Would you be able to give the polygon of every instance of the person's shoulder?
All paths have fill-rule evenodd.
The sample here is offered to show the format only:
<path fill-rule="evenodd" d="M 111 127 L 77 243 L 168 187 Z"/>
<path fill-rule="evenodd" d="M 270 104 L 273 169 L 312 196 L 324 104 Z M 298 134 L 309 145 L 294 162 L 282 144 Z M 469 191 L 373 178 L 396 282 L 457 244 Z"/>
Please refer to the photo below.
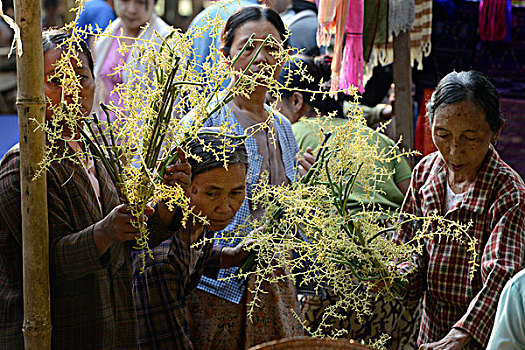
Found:
<path fill-rule="evenodd" d="M 483 181 L 491 186 L 489 187 L 500 193 L 498 194 L 506 197 L 508 196 L 512 197 L 512 201 L 518 201 L 525 204 L 525 183 L 519 174 L 499 156 L 496 150 L 490 150 L 489 159 L 488 164 L 484 171 L 484 176 Z"/>
<path fill-rule="evenodd" d="M 257 1 L 253 0 L 228 0 L 220 3 L 213 3 L 204 9 L 198 14 L 195 17 L 191 22 L 189 27 L 200 26 L 207 24 L 208 20 L 219 17 L 223 20 L 227 20 L 237 9 L 241 7 L 250 5 L 257 4 Z"/>
<path fill-rule="evenodd" d="M 413 169 L 420 171 L 425 171 L 433 167 L 438 164 L 442 165 L 442 158 L 439 152 L 435 151 L 422 158 L 416 165 Z"/>
<path fill-rule="evenodd" d="M 418 183 L 424 183 L 436 176 L 444 169 L 444 162 L 439 152 L 438 151 L 431 153 L 420 160 L 414 167 L 412 174 L 412 178 Z"/>
<path fill-rule="evenodd" d="M 3 166 L 4 163 L 10 162 L 15 159 L 19 159 L 20 155 L 20 151 L 19 142 L 9 149 L 7 153 L 5 153 L 0 162 Z"/>
<path fill-rule="evenodd" d="M 4 155 L 0 161 L 0 184 L 2 187 L 5 185 L 11 186 L 7 183 L 13 181 L 12 175 L 16 175 L 17 178 L 19 178 L 20 168 L 19 170 L 20 164 L 20 153 L 19 144 L 16 144 Z M 2 194 L 5 195 L 5 193 Z"/>
<path fill-rule="evenodd" d="M 93 14 L 96 16 L 97 15 L 97 11 L 105 11 L 103 12 L 109 11 L 113 12 L 113 10 L 111 6 L 104 0 L 91 0 L 84 3 L 84 9 L 83 13 L 85 12 Z"/>

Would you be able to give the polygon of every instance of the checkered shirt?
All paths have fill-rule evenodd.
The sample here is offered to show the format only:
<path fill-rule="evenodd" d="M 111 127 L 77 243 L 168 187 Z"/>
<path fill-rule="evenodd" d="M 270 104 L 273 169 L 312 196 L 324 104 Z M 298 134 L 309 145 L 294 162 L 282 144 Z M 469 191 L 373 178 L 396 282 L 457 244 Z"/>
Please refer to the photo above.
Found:
<path fill-rule="evenodd" d="M 408 300 L 416 300 L 423 296 L 423 311 L 418 341 L 419 344 L 437 341 L 445 337 L 452 328 L 458 328 L 467 332 L 474 338 L 466 348 L 475 348 L 486 347 L 492 328 L 500 294 L 505 284 L 512 276 L 525 267 L 525 186 L 520 176 L 501 160 L 497 152 L 491 146 L 474 183 L 467 191 L 462 200 L 455 205 L 445 214 L 446 218 L 464 223 L 473 222 L 469 234 L 477 238 L 478 267 L 473 279 L 469 278 L 469 262 L 471 258 L 466 245 L 442 238 L 440 241 L 429 239 L 424 240 L 424 254 L 416 258 L 414 264 L 417 268 L 410 274 L 407 295 Z M 426 216 L 437 210 L 441 214 L 446 188 L 446 167 L 443 159 L 439 153 L 435 152 L 424 158 L 413 171 L 410 188 L 401 211 L 419 216 Z M 418 223 L 404 224 L 397 239 L 406 242 L 412 238 Z"/>
<path fill-rule="evenodd" d="M 260 170 L 262 163 L 262 157 L 257 151 L 257 145 L 255 140 L 251 137 L 246 139 L 245 144 L 248 152 L 249 164 L 246 180 L 246 197 L 244 201 L 236 215 L 230 223 L 224 230 L 215 233 L 215 237 L 227 237 L 245 235 L 251 230 L 247 227 L 251 219 L 249 203 L 253 190 L 258 182 Z M 299 151 L 289 120 L 279 113 L 265 105 L 266 109 L 274 119 L 275 126 L 282 153 L 282 160 L 284 164 L 286 176 L 292 184 L 296 180 L 297 168 L 297 163 L 296 156 Z M 202 278 L 198 288 L 202 290 L 235 303 L 240 303 L 242 297 L 245 289 L 245 281 L 236 278 L 226 281 L 219 280 L 227 278 L 238 271 L 237 267 L 233 268 L 220 270 L 218 278 L 214 279 L 204 276 Z M 245 133 L 229 107 L 225 106 L 216 115 L 209 118 L 204 125 L 206 127 L 226 125 L 232 126 L 235 133 L 242 135 Z M 216 245 L 225 246 L 236 246 L 241 240 L 237 239 L 232 242 L 228 243 L 224 240 L 216 241 Z M 182 122 L 190 122 L 187 116 Z"/>
<path fill-rule="evenodd" d="M 137 254 L 133 254 L 133 282 L 132 286 L 138 325 L 138 349 L 193 349 L 189 335 L 189 329 L 185 314 L 185 301 L 188 294 L 197 286 L 212 253 L 212 244 L 208 243 L 201 248 L 202 254 L 197 260 L 194 271 L 190 273 L 191 253 L 187 246 L 183 245 L 176 234 L 152 250 L 153 258 L 146 258 L 143 272 L 141 272 L 142 261 Z M 205 237 L 212 238 L 214 233 L 206 230 Z M 218 258 L 213 260 L 218 262 Z"/>
<path fill-rule="evenodd" d="M 101 195 L 101 208 L 89 179 L 82 166 L 67 159 L 52 163 L 47 172 L 47 191 L 50 255 L 52 349 L 94 349 L 101 350 L 120 349 L 136 349 L 136 320 L 131 288 L 131 264 L 127 245 L 114 241 L 103 256 L 99 257 L 93 240 L 94 224 L 104 218 L 119 202 L 117 192 L 100 160 L 95 160 Z M 0 349 L 18 350 L 24 348 L 22 328 L 23 319 L 22 280 L 22 237 L 20 191 L 20 158 L 18 144 L 6 154 L 0 163 Z M 155 246 L 174 234 L 163 226 L 157 211 L 147 220 L 150 233 L 150 246 Z"/>

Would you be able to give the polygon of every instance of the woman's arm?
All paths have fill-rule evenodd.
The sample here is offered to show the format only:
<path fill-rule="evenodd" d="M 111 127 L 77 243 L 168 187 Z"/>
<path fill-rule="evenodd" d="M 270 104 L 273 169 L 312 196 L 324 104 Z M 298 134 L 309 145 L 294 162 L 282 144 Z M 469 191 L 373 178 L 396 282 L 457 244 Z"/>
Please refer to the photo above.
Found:
<path fill-rule="evenodd" d="M 138 324 L 138 342 L 139 348 L 152 349 L 191 349 L 190 342 L 185 331 L 188 327 L 185 320 L 184 297 L 184 278 L 174 265 L 167 263 L 154 263 L 153 265 L 145 269 L 143 273 L 135 274 L 133 282 L 133 292 Z"/>
<path fill-rule="evenodd" d="M 497 204 L 486 213 L 492 217 L 491 224 L 492 230 L 482 253 L 480 269 L 483 285 L 481 289 L 472 300 L 468 307 L 468 311 L 454 326 L 471 334 L 473 338 L 483 346 L 487 345 L 492 328 L 500 294 L 508 280 L 525 266 L 525 200 L 509 190 L 507 195 L 498 199 Z"/>

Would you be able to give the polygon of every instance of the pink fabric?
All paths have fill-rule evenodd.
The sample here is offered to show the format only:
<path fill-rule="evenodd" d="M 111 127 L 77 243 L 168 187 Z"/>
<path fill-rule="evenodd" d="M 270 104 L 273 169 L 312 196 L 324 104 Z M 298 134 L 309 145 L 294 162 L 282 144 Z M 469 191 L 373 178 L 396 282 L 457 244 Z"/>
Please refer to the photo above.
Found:
<path fill-rule="evenodd" d="M 486 41 L 501 41 L 505 39 L 507 35 L 507 0 L 481 0 L 479 8 L 479 27 L 480 39 Z"/>
<path fill-rule="evenodd" d="M 118 39 L 114 38 L 108 52 L 105 60 L 101 67 L 100 74 L 101 80 L 102 80 L 107 94 L 104 102 L 107 106 L 112 101 L 115 106 L 121 106 L 120 96 L 117 91 L 113 91 L 118 85 L 124 83 L 120 74 L 114 74 L 117 67 L 124 64 L 128 57 L 129 51 L 123 54 L 117 51 L 120 47 Z M 116 119 L 116 115 L 110 112 L 110 120 L 113 121 Z M 105 115 L 101 117 L 104 119 Z"/>
<path fill-rule="evenodd" d="M 357 87 L 360 92 L 364 91 L 363 77 L 364 71 L 363 46 L 363 36 L 364 14 L 364 0 L 352 0 L 349 5 L 348 17 L 346 22 L 345 33 L 346 36 L 345 45 L 342 62 L 342 71 L 340 75 L 340 80 L 339 85 L 340 89 L 347 89 L 350 84 Z"/>

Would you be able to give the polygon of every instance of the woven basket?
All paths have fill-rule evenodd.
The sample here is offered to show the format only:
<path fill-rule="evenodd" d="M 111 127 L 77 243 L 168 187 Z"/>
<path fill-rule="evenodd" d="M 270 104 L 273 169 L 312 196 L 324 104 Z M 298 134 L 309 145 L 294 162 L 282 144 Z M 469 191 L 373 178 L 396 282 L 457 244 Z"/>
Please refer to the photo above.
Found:
<path fill-rule="evenodd" d="M 351 341 L 345 340 L 321 339 L 306 337 L 297 337 L 295 338 L 283 339 L 264 343 L 251 348 L 248 350 L 323 350 L 330 349 L 353 350 L 367 350 L 372 348 L 355 343 Z"/>

